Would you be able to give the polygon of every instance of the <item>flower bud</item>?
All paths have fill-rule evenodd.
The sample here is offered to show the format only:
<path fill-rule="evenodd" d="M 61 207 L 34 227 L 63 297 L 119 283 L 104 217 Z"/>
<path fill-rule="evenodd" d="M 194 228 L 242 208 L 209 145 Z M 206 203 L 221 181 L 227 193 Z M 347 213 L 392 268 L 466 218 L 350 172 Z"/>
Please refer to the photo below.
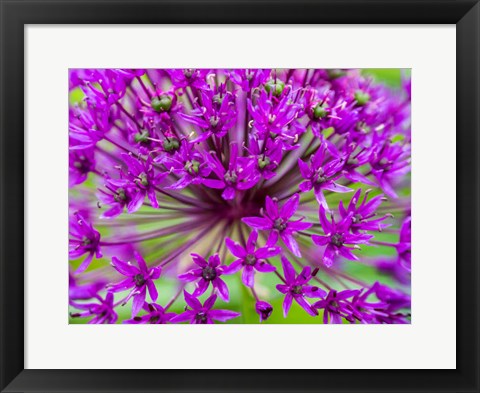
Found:
<path fill-rule="evenodd" d="M 255 307 L 257 314 L 259 314 L 260 318 L 260 322 L 267 320 L 269 318 L 273 311 L 273 307 L 268 303 L 264 301 L 257 301 Z"/>
<path fill-rule="evenodd" d="M 356 99 L 356 104 L 360 106 L 366 105 L 369 101 L 370 99 L 370 95 L 367 93 L 360 90 L 357 90 L 354 95 L 355 101 Z"/>
<path fill-rule="evenodd" d="M 152 98 L 151 103 L 152 108 L 157 112 L 162 112 L 169 111 L 171 107 L 172 103 L 172 98 L 168 95 L 162 95 L 160 98 L 156 97 Z"/>
<path fill-rule="evenodd" d="M 273 95 L 277 97 L 281 95 L 285 87 L 285 83 L 279 80 L 275 81 L 271 80 L 265 84 L 265 89 L 268 93 L 272 92 Z"/>

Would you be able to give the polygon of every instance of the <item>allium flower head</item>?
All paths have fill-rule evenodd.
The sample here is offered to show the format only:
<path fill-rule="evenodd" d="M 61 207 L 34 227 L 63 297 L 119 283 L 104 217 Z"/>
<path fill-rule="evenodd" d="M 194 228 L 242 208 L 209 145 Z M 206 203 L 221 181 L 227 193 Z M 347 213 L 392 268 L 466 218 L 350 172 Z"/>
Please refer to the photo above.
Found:
<path fill-rule="evenodd" d="M 312 69 L 183 69 L 69 69 L 69 307 L 73 323 L 174 324 L 184 322 L 195 324 L 234 323 L 336 323 L 363 324 L 410 323 L 411 231 L 410 175 L 411 167 L 410 80 L 408 70 Z M 388 85 L 381 79 L 388 74 Z"/>

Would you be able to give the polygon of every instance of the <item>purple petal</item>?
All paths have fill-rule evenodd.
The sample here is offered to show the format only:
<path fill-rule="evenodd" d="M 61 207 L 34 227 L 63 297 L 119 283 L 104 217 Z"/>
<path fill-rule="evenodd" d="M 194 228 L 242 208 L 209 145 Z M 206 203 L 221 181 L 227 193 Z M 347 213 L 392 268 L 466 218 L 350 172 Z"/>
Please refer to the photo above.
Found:
<path fill-rule="evenodd" d="M 301 253 L 298 244 L 291 234 L 285 233 L 284 232 L 280 234 L 280 236 L 287 247 L 295 256 L 300 257 L 301 257 Z"/>
<path fill-rule="evenodd" d="M 330 237 L 329 236 L 317 235 L 312 235 L 312 237 L 311 237 L 314 243 L 320 246 L 324 246 L 328 244 L 329 242 Z"/>
<path fill-rule="evenodd" d="M 290 293 L 287 293 L 284 300 L 283 305 L 283 314 L 286 319 L 287 316 L 292 303 L 293 297 Z"/>
<path fill-rule="evenodd" d="M 208 265 L 207 261 L 204 258 L 197 254 L 196 253 L 192 253 L 191 256 L 194 263 L 201 267 L 207 267 Z"/>
<path fill-rule="evenodd" d="M 266 197 L 265 206 L 266 212 L 269 217 L 274 220 L 275 219 L 279 217 L 278 207 L 277 202 L 273 200 L 268 196 Z"/>
<path fill-rule="evenodd" d="M 157 300 L 158 296 L 158 292 L 154 283 L 152 280 L 147 280 L 147 285 L 151 300 L 154 302 Z"/>
<path fill-rule="evenodd" d="M 233 311 L 227 310 L 213 310 L 209 312 L 209 316 L 213 319 L 222 322 L 235 318 L 241 315 L 242 314 Z"/>
<path fill-rule="evenodd" d="M 296 275 L 295 270 L 290 262 L 286 257 L 282 255 L 281 257 L 281 261 L 284 272 L 286 283 L 290 283 L 294 281 Z"/>
<path fill-rule="evenodd" d="M 284 220 L 287 220 L 291 218 L 295 213 L 298 208 L 299 202 L 299 196 L 298 194 L 294 194 L 283 206 L 281 210 L 280 215 Z"/>
<path fill-rule="evenodd" d="M 247 254 L 244 248 L 240 245 L 229 238 L 225 238 L 225 243 L 227 247 L 233 255 L 239 258 L 244 258 Z"/>
<path fill-rule="evenodd" d="M 222 194 L 222 198 L 225 200 L 230 200 L 234 199 L 235 195 L 235 189 L 232 187 L 226 187 Z"/>
<path fill-rule="evenodd" d="M 242 222 L 253 228 L 259 229 L 262 230 L 267 230 L 272 228 L 272 222 L 264 218 L 258 217 L 244 217 L 246 218 L 242 218 Z"/>
<path fill-rule="evenodd" d="M 143 203 L 145 197 L 145 193 L 144 191 L 140 191 L 135 194 L 135 195 L 132 200 L 128 203 L 127 207 L 127 211 L 129 214 L 134 212 L 138 210 L 141 206 Z"/>
<path fill-rule="evenodd" d="M 272 246 L 274 247 L 263 247 L 256 250 L 254 254 L 257 259 L 264 259 L 273 257 L 281 253 L 281 248 L 277 246 Z"/>
<path fill-rule="evenodd" d="M 141 272 L 143 273 L 147 273 L 148 269 L 145 261 L 141 255 L 136 251 L 134 251 L 134 256 L 137 261 L 139 267 Z"/>
<path fill-rule="evenodd" d="M 214 179 L 202 179 L 202 183 L 206 186 L 210 188 L 217 189 L 222 189 L 225 187 L 225 183 L 223 181 Z"/>
<path fill-rule="evenodd" d="M 138 294 L 133 297 L 132 308 L 132 317 L 135 317 L 141 309 L 145 301 L 146 293 L 146 287 L 143 287 L 139 294 Z"/>
<path fill-rule="evenodd" d="M 139 269 L 134 266 L 124 262 L 115 257 L 116 256 L 112 257 L 112 261 L 111 265 L 121 274 L 125 276 L 135 276 L 135 275 L 140 273 Z"/>
<path fill-rule="evenodd" d="M 87 269 L 93 258 L 93 253 L 89 253 L 89 254 L 83 261 L 80 265 L 75 272 L 77 274 L 81 273 Z"/>
<path fill-rule="evenodd" d="M 310 304 L 301 296 L 296 296 L 298 297 L 295 297 L 296 302 L 309 314 L 313 316 L 317 316 L 318 314 L 318 312 L 312 308 Z"/>
<path fill-rule="evenodd" d="M 246 266 L 243 271 L 242 276 L 242 281 L 246 286 L 251 288 L 252 287 L 254 286 L 254 271 L 252 266 Z"/>
<path fill-rule="evenodd" d="M 217 277 L 213 280 L 213 285 L 218 291 L 220 297 L 223 301 L 228 302 L 229 300 L 229 291 L 227 286 L 225 282 L 221 279 Z"/>
<path fill-rule="evenodd" d="M 255 247 L 258 237 L 258 232 L 254 230 L 255 231 L 252 231 L 247 241 L 246 247 L 246 251 L 249 253 L 253 253 L 255 249 Z"/>
<path fill-rule="evenodd" d="M 242 259 L 238 259 L 224 269 L 223 274 L 228 275 L 236 273 L 242 268 L 242 264 L 243 260 Z"/>
<path fill-rule="evenodd" d="M 255 264 L 254 268 L 258 271 L 260 272 L 267 273 L 276 271 L 276 267 L 267 263 L 263 262 Z"/>
<path fill-rule="evenodd" d="M 174 317 L 170 320 L 170 323 L 178 323 L 182 322 L 191 321 L 195 314 L 196 313 L 190 310 L 188 310 Z"/>
<path fill-rule="evenodd" d="M 217 295 L 213 294 L 204 302 L 204 307 L 202 308 L 209 310 L 212 308 L 217 298 Z"/>
<path fill-rule="evenodd" d="M 184 290 L 184 297 L 186 302 L 188 306 L 194 310 L 202 309 L 201 308 L 202 306 L 199 300 L 195 297 Z"/>
<path fill-rule="evenodd" d="M 197 282 L 196 287 L 192 295 L 196 297 L 198 297 L 205 293 L 208 287 L 210 282 L 202 278 Z"/>

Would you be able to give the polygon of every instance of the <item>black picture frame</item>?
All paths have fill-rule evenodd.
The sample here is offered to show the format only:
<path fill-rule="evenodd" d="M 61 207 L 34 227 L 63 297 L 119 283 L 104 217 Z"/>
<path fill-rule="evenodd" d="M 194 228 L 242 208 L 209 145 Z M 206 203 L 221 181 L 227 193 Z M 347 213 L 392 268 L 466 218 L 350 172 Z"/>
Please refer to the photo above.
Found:
<path fill-rule="evenodd" d="M 137 391 L 180 392 L 386 392 L 479 392 L 479 315 L 479 205 L 480 13 L 480 5 L 477 0 L 309 0 L 240 1 L 188 0 L 143 0 L 139 1 L 103 0 L 92 1 L 86 0 L 0 0 L 1 28 L 1 121 L 0 187 L 1 349 L 0 388 L 2 392 L 129 392 Z M 310 24 L 456 24 L 456 40 L 457 92 L 456 100 L 457 192 L 456 227 L 457 262 L 456 325 L 457 341 L 455 370 L 40 370 L 24 369 L 24 221 L 25 217 L 24 194 L 36 191 L 24 189 L 24 26 L 28 24 L 111 24 L 165 24 L 174 23 L 197 24 L 215 23 Z M 443 103 L 448 109 L 449 97 L 443 97 Z"/>

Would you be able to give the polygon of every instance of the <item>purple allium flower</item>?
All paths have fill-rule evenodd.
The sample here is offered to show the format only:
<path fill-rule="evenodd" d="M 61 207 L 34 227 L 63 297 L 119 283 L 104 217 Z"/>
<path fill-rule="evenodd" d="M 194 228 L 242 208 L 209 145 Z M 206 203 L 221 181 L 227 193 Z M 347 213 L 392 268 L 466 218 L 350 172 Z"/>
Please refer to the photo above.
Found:
<path fill-rule="evenodd" d="M 133 157 L 128 154 L 122 153 L 121 155 L 127 167 L 127 170 L 125 176 L 132 186 L 136 186 L 138 192 L 133 203 L 133 206 L 137 206 L 137 200 L 141 200 L 142 202 L 147 195 L 150 201 L 150 202 L 154 208 L 158 208 L 158 202 L 156 196 L 156 188 L 167 175 L 167 173 L 155 173 L 154 167 L 151 158 L 149 157 L 144 161 Z"/>
<path fill-rule="evenodd" d="M 102 299 L 99 295 L 94 296 L 98 301 L 98 303 L 81 303 L 70 301 L 70 305 L 77 309 L 85 311 L 77 313 L 72 313 L 69 315 L 73 318 L 77 318 L 94 317 L 88 321 L 89 324 L 114 324 L 118 318 L 117 314 L 114 309 L 114 297 L 113 293 L 107 293 L 105 299 Z"/>
<path fill-rule="evenodd" d="M 353 222 L 353 213 L 351 212 L 342 218 L 340 222 L 336 223 L 333 214 L 331 216 L 331 223 L 326 216 L 326 211 L 322 204 L 320 205 L 319 214 L 320 223 L 325 235 L 312 235 L 312 239 L 314 243 L 320 246 L 325 246 L 323 257 L 323 263 L 328 267 L 332 266 L 334 259 L 338 254 L 349 260 L 358 260 L 358 257 L 353 254 L 351 250 L 358 247 L 358 244 L 366 244 L 374 236 L 366 234 L 349 232 Z M 348 247 L 346 245 L 352 245 L 355 247 Z"/>
<path fill-rule="evenodd" d="M 295 142 L 296 136 L 290 131 L 289 126 L 295 119 L 300 109 L 299 105 L 291 103 L 292 93 L 284 94 L 280 101 L 276 102 L 272 98 L 266 91 L 261 91 L 256 106 L 248 99 L 248 110 L 253 119 L 253 125 L 262 139 L 270 136 L 274 138 L 279 138 L 288 146 Z"/>
<path fill-rule="evenodd" d="M 342 218 L 343 219 L 347 217 L 351 218 L 352 222 L 350 228 L 353 233 L 357 233 L 360 231 L 381 231 L 385 228 L 389 227 L 391 225 L 382 223 L 387 218 L 391 217 L 391 215 L 386 215 L 380 218 L 371 219 L 376 216 L 376 211 L 384 199 L 382 194 L 374 197 L 367 202 L 367 197 L 371 190 L 367 190 L 364 195 L 363 201 L 358 206 L 358 204 L 362 189 L 358 189 L 352 198 L 346 209 L 341 200 L 339 204 L 339 212 Z"/>
<path fill-rule="evenodd" d="M 257 301 L 255 305 L 255 310 L 260 317 L 260 322 L 262 322 L 268 319 L 271 315 L 273 311 L 273 307 L 268 303 L 264 301 Z"/>
<path fill-rule="evenodd" d="M 238 259 L 231 264 L 227 269 L 228 273 L 232 274 L 237 272 L 243 268 L 242 281 L 247 287 L 253 287 L 254 283 L 254 271 L 265 273 L 276 271 L 275 267 L 265 262 L 265 259 L 271 258 L 281 253 L 281 248 L 277 246 L 269 247 L 263 247 L 256 249 L 256 245 L 258 237 L 258 231 L 252 231 L 244 247 L 229 238 L 225 238 L 226 245 L 232 254 Z"/>
<path fill-rule="evenodd" d="M 378 137 L 374 137 L 373 144 L 374 149 L 371 154 L 370 161 L 372 169 L 372 173 L 377 180 L 378 184 L 389 197 L 396 198 L 397 194 L 394 189 L 393 184 L 410 171 L 410 155 L 409 146 L 404 145 L 397 143 L 391 143 L 387 140 L 383 140 Z"/>
<path fill-rule="evenodd" d="M 181 143 L 180 151 L 173 156 L 165 158 L 164 163 L 167 168 L 180 178 L 174 183 L 166 188 L 175 190 L 182 189 L 190 185 L 203 184 L 210 188 L 222 189 L 224 186 L 224 182 L 214 179 L 207 179 L 212 170 L 205 159 L 205 156 L 198 152 L 195 148 L 193 143 L 183 139 Z"/>
<path fill-rule="evenodd" d="M 298 162 L 299 168 L 302 175 L 307 180 L 299 184 L 299 188 L 303 193 L 313 189 L 318 202 L 327 208 L 327 203 L 323 191 L 327 191 L 343 193 L 352 191 L 351 189 L 333 182 L 342 176 L 341 170 L 343 166 L 343 162 L 337 152 L 332 148 L 329 149 L 330 144 L 323 144 L 310 158 L 310 166 L 299 158 Z M 330 157 L 326 161 L 326 156 Z"/>
<path fill-rule="evenodd" d="M 188 307 L 191 307 L 181 314 L 174 317 L 169 321 L 172 323 L 177 323 L 189 321 L 192 324 L 212 324 L 216 321 L 225 322 L 240 315 L 241 314 L 230 310 L 214 310 L 212 309 L 217 298 L 215 294 L 211 295 L 208 299 L 206 299 L 203 305 L 200 302 L 195 296 L 189 294 L 188 292 L 184 291 L 184 296 Z"/>
<path fill-rule="evenodd" d="M 188 86 L 193 87 L 199 89 L 204 89 L 208 88 L 205 78 L 210 71 L 207 69 L 174 69 L 170 70 L 167 70 L 171 78 L 173 85 L 177 88 L 184 88 Z"/>
<path fill-rule="evenodd" d="M 408 315 L 398 312 L 403 309 L 409 309 L 411 306 L 411 300 L 410 296 L 402 292 L 376 282 L 371 288 L 360 290 L 353 298 L 351 302 L 351 316 L 345 318 L 353 324 L 354 318 L 362 323 L 389 323 L 387 324 L 395 323 L 402 324 L 409 323 Z M 377 300 L 370 299 L 373 295 Z"/>
<path fill-rule="evenodd" d="M 361 291 L 357 290 L 346 290 L 338 292 L 335 290 L 330 290 L 326 298 L 313 304 L 313 309 L 323 309 L 323 320 L 325 324 L 331 323 L 334 324 L 342 324 L 342 317 L 347 319 L 353 322 L 352 311 L 352 307 L 351 302 L 347 300 L 357 295 Z"/>
<path fill-rule="evenodd" d="M 238 69 L 227 72 L 233 82 L 241 87 L 244 92 L 248 92 L 258 87 L 262 84 L 266 82 L 270 75 L 271 71 L 270 69 Z"/>
<path fill-rule="evenodd" d="M 313 316 L 318 315 L 316 311 L 308 302 L 304 297 L 313 298 L 321 298 L 326 296 L 326 292 L 317 286 L 313 286 L 308 284 L 316 273 L 312 274 L 310 266 L 303 267 L 301 273 L 297 275 L 292 265 L 288 259 L 282 256 L 281 260 L 285 278 L 285 284 L 279 284 L 276 286 L 277 290 L 286 295 L 283 304 L 283 308 L 284 316 L 286 317 L 290 309 L 293 299 L 308 313 Z"/>
<path fill-rule="evenodd" d="M 231 274 L 228 267 L 221 264 L 220 258 L 218 254 L 215 254 L 211 256 L 206 260 L 198 254 L 191 254 L 193 262 L 200 267 L 191 270 L 178 276 L 178 279 L 189 282 L 196 281 L 196 288 L 192 295 L 196 297 L 204 294 L 211 282 L 214 289 L 217 290 L 222 300 L 229 302 L 229 292 L 227 284 L 219 277 L 224 274 Z"/>
<path fill-rule="evenodd" d="M 247 158 L 238 158 L 238 145 L 234 142 L 230 147 L 230 158 L 228 166 L 226 170 L 216 155 L 206 155 L 206 158 L 215 174 L 223 181 L 225 189 L 222 194 L 222 198 L 226 200 L 232 200 L 235 196 L 236 190 L 246 190 L 251 188 L 257 184 L 259 177 L 255 170 L 256 163 L 253 159 Z"/>
<path fill-rule="evenodd" d="M 70 222 L 69 259 L 76 259 L 83 255 L 88 253 L 87 257 L 86 257 L 77 269 L 75 273 L 81 273 L 89 266 L 94 256 L 98 259 L 102 257 L 102 253 L 100 249 L 100 233 L 94 229 L 93 225 L 86 220 L 80 212 L 76 212 Z"/>
<path fill-rule="evenodd" d="M 124 262 L 113 256 L 111 265 L 118 272 L 127 278 L 115 284 L 109 286 L 108 289 L 111 292 L 122 292 L 131 289 L 130 293 L 128 295 L 124 300 L 124 304 L 133 296 L 132 313 L 132 317 L 135 317 L 143 306 L 145 302 L 147 287 L 151 299 L 154 303 L 158 297 L 158 293 L 154 281 L 160 277 L 161 272 L 161 268 L 159 267 L 148 268 L 144 259 L 138 252 L 134 252 L 138 267 L 135 266 L 129 262 Z"/>
<path fill-rule="evenodd" d="M 147 313 L 141 316 L 136 316 L 129 320 L 126 320 L 122 323 L 129 324 L 165 324 L 169 322 L 177 314 L 168 312 L 161 306 L 155 303 L 147 303 L 145 302 L 142 309 Z"/>
<path fill-rule="evenodd" d="M 282 158 L 282 144 L 279 142 L 268 138 L 265 144 L 265 149 L 261 149 L 260 141 L 252 136 L 248 150 L 251 156 L 253 156 L 256 161 L 256 169 L 263 178 L 267 180 L 275 176 L 276 174 L 275 170 L 276 170 Z"/>
<path fill-rule="evenodd" d="M 234 99 L 231 93 L 226 91 L 225 85 L 220 85 L 217 91 L 205 90 L 200 91 L 202 105 L 192 110 L 190 115 L 180 113 L 180 117 L 186 121 L 195 125 L 204 131 L 200 137 L 195 141 L 201 142 L 213 135 L 220 138 L 226 135 L 227 131 L 231 129 L 235 125 L 237 116 L 235 108 Z"/>
<path fill-rule="evenodd" d="M 90 148 L 79 150 L 69 150 L 69 186 L 72 187 L 79 184 L 83 183 L 87 178 L 89 173 L 95 169 L 96 162 L 94 156 L 94 150 Z"/>
<path fill-rule="evenodd" d="M 298 208 L 299 202 L 299 194 L 294 194 L 290 199 L 285 202 L 283 206 L 279 209 L 278 201 L 266 196 L 264 217 L 246 217 L 242 219 L 244 223 L 255 229 L 262 230 L 269 230 L 270 234 L 267 243 L 270 246 L 276 245 L 279 236 L 291 252 L 300 258 L 301 254 L 298 244 L 294 238 L 294 233 L 300 231 L 310 228 L 313 224 L 306 222 L 302 222 L 303 218 L 293 221 L 290 220 Z"/>
<path fill-rule="evenodd" d="M 111 208 L 104 212 L 100 217 L 103 218 L 112 219 L 122 214 L 126 206 L 128 213 L 132 213 L 138 210 L 143 205 L 145 194 L 139 191 L 138 187 L 134 186 L 131 182 L 125 179 L 120 179 L 116 180 L 107 178 L 105 181 L 105 186 L 106 190 L 100 189 L 99 196 L 100 201 L 105 204 L 111 206 Z"/>
<path fill-rule="evenodd" d="M 96 296 L 100 290 L 105 288 L 106 283 L 103 279 L 100 281 L 93 281 L 93 282 L 81 285 L 78 285 L 76 280 L 74 276 L 70 274 L 69 277 L 69 298 L 72 300 L 87 300 L 92 298 Z"/>

